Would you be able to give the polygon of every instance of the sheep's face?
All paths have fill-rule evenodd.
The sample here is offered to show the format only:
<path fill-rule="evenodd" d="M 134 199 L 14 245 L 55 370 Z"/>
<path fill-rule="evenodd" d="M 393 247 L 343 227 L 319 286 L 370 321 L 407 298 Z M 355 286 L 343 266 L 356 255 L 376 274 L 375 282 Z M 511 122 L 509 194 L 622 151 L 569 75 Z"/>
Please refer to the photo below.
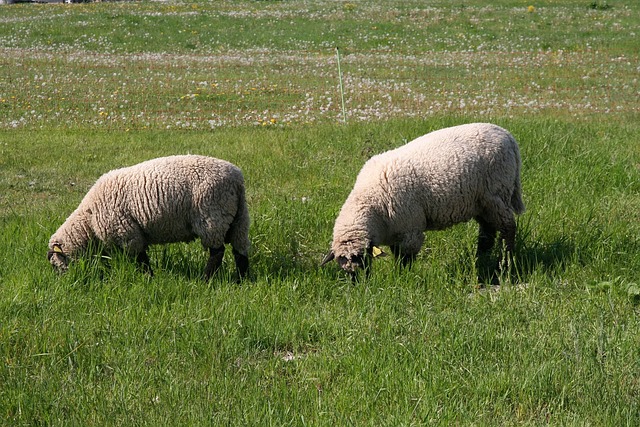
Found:
<path fill-rule="evenodd" d="M 364 271 L 367 276 L 369 272 L 372 258 L 376 256 L 385 255 L 379 248 L 371 245 L 369 247 L 356 250 L 351 249 L 339 252 L 332 250 L 329 251 L 320 265 L 324 265 L 335 259 L 341 269 L 347 273 L 354 280 L 356 279 L 358 271 Z"/>
<path fill-rule="evenodd" d="M 353 277 L 359 270 L 365 270 L 365 253 L 348 256 L 337 256 L 336 260 L 341 269 L 346 272 Z"/>
<path fill-rule="evenodd" d="M 67 271 L 69 262 L 69 257 L 64 253 L 60 244 L 53 244 L 51 249 L 47 252 L 47 257 L 49 261 L 55 270 L 59 273 L 63 273 Z"/>

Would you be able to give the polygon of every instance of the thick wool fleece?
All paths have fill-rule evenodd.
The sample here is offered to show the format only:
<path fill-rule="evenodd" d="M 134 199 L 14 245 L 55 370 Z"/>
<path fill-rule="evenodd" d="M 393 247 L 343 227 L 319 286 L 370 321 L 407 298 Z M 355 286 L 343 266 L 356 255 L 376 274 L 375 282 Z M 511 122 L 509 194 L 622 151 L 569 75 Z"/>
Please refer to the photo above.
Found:
<path fill-rule="evenodd" d="M 244 180 L 241 171 L 231 163 L 210 157 L 191 155 L 182 155 L 154 159 L 133 166 L 111 171 L 102 176 L 84 197 L 79 206 L 50 238 L 49 249 L 73 258 L 75 254 L 85 249 L 90 241 L 96 239 L 108 246 L 122 247 L 133 256 L 143 254 L 149 245 L 193 240 L 198 236 L 205 248 L 217 249 L 230 242 L 235 251 L 246 256 L 249 249 L 249 215 L 245 200 Z"/>
<path fill-rule="evenodd" d="M 425 230 L 438 230 L 475 218 L 488 233 L 501 231 L 510 246 L 515 229 L 514 213 L 523 213 L 525 208 L 521 196 L 520 174 L 521 162 L 517 143 L 509 132 L 493 124 L 473 123 L 439 130 L 420 137 L 399 148 L 372 157 L 362 168 L 352 191 L 341 209 L 334 226 L 332 249 L 333 255 L 348 260 L 362 255 L 374 245 L 389 245 L 396 255 L 401 254 L 411 257 L 418 253 L 423 243 Z"/>

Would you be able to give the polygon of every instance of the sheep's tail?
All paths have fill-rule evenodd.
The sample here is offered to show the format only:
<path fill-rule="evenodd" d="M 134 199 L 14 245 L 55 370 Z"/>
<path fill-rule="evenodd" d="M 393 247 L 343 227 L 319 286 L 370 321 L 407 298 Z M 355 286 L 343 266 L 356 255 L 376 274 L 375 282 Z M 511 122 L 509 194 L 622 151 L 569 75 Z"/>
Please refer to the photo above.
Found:
<path fill-rule="evenodd" d="M 516 173 L 514 185 L 514 189 L 511 198 L 511 206 L 513 210 L 516 214 L 520 214 L 524 213 L 526 208 L 522 199 L 521 176 L 520 178 L 521 166 L 521 159 L 519 149 L 516 142 L 514 145 L 517 162 Z"/>
<path fill-rule="evenodd" d="M 511 199 L 511 203 L 513 211 L 517 214 L 521 214 L 524 213 L 526 208 L 522 199 L 521 183 L 519 173 L 517 177 L 516 176 L 515 187 Z"/>
<path fill-rule="evenodd" d="M 237 210 L 236 214 L 231 224 L 226 237 L 227 242 L 230 243 L 235 250 L 243 255 L 247 255 L 250 247 L 249 234 L 250 218 L 248 208 L 246 201 L 245 189 L 242 182 L 238 187 Z"/>

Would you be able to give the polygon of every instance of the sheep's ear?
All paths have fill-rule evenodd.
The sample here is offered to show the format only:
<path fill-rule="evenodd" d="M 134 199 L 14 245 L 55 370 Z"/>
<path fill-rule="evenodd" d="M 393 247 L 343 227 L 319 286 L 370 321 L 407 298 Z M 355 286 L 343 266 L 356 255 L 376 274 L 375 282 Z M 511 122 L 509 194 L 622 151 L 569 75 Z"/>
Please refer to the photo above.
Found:
<path fill-rule="evenodd" d="M 387 256 L 387 253 L 383 251 L 383 250 L 376 246 L 372 246 L 371 251 L 372 254 L 374 258 L 379 257 L 383 257 Z"/>
<path fill-rule="evenodd" d="M 330 250 L 325 256 L 320 265 L 321 266 L 323 266 L 328 263 L 335 259 L 335 255 L 333 251 L 334 250 Z"/>

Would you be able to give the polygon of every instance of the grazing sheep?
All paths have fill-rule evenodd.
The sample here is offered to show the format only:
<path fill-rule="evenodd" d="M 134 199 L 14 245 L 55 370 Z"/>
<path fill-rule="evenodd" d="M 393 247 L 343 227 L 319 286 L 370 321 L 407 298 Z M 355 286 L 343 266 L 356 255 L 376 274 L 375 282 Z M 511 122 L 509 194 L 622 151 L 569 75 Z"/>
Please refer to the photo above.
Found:
<path fill-rule="evenodd" d="M 181 155 L 154 159 L 133 166 L 111 171 L 102 176 L 88 192 L 78 207 L 51 237 L 49 243 L 48 259 L 56 270 L 63 272 L 67 270 L 69 261 L 86 250 L 92 241 L 100 241 L 107 247 L 120 247 L 135 258 L 151 274 L 150 262 L 146 251 L 149 245 L 189 241 L 199 237 L 204 247 L 209 249 L 210 256 L 203 275 L 208 280 L 218 269 L 222 262 L 226 243 L 231 243 L 239 278 L 244 277 L 248 271 L 249 229 L 249 216 L 245 198 L 244 178 L 240 169 L 228 162 L 210 157 L 191 155 Z"/>
<path fill-rule="evenodd" d="M 520 214 L 525 210 L 521 195 L 520 169 L 521 161 L 517 143 L 509 132 L 493 124 L 476 123 L 442 129 L 425 135 L 401 147 L 372 157 L 363 167 L 358 176 L 354 187 L 343 206 L 335 222 L 331 249 L 322 261 L 323 265 L 335 259 L 341 268 L 354 277 L 358 269 L 368 270 L 377 245 L 388 245 L 393 253 L 405 265 L 411 263 L 418 253 L 423 243 L 425 230 L 439 230 L 474 219 L 480 224 L 477 250 L 478 260 L 486 258 L 493 247 L 498 230 L 509 254 L 514 250 L 516 227 L 514 212 Z"/>

